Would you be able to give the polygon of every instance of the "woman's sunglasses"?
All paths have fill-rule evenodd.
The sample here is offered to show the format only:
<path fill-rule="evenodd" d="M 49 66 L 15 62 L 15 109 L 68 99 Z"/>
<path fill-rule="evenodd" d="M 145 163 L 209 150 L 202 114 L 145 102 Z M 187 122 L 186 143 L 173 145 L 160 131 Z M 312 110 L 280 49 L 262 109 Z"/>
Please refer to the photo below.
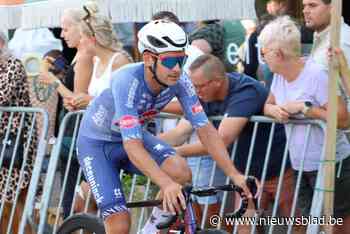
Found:
<path fill-rule="evenodd" d="M 86 7 L 87 6 L 83 6 L 83 8 L 87 15 L 83 17 L 83 21 L 85 22 L 89 29 L 92 34 L 93 37 L 95 37 L 95 31 L 94 31 L 92 26 L 90 22 L 90 19 L 91 15 L 89 11 Z"/>

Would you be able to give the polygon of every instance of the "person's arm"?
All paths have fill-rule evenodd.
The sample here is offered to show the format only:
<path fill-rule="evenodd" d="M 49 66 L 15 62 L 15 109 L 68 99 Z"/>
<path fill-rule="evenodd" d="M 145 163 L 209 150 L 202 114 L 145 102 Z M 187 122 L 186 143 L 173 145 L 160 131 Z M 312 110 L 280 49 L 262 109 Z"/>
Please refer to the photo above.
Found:
<path fill-rule="evenodd" d="M 268 97 L 265 103 L 263 113 L 264 111 L 264 115 L 274 118 L 280 122 L 284 122 L 288 121 L 289 117 L 289 113 L 279 106 L 277 105 L 276 104 L 274 95 L 270 92 Z"/>
<path fill-rule="evenodd" d="M 190 137 L 193 130 L 191 125 L 187 120 L 183 119 L 181 119 L 179 123 L 178 123 L 176 127 L 168 131 L 162 133 L 158 135 L 159 138 L 164 141 L 173 146 L 178 146 L 184 144 Z"/>
<path fill-rule="evenodd" d="M 337 127 L 341 129 L 345 129 L 349 127 L 350 122 L 349 121 L 349 115 L 347 111 L 346 105 L 342 97 L 338 95 L 338 102 L 337 123 Z M 328 103 L 320 107 L 314 106 L 313 106 L 305 113 L 304 114 L 306 118 L 319 119 L 325 121 L 327 121 L 327 115 Z M 294 101 L 292 102 L 288 102 L 281 107 L 289 113 L 292 114 L 302 113 L 302 110 L 303 112 L 305 106 L 304 101 Z"/>
<path fill-rule="evenodd" d="M 183 115 L 183 111 L 181 105 L 178 101 L 172 101 L 168 103 L 162 110 L 162 112 L 164 112 L 172 114 Z"/>
<path fill-rule="evenodd" d="M 242 130 L 245 126 L 247 124 L 248 120 L 247 118 L 229 117 L 225 117 L 221 122 L 218 131 L 219 136 L 220 136 L 224 143 L 226 147 L 233 143 L 237 138 Z M 183 145 L 176 148 L 177 152 L 182 156 L 186 157 L 204 155 L 209 154 L 208 148 L 209 148 L 207 145 L 202 142 L 195 142 L 197 143 Z"/>
<path fill-rule="evenodd" d="M 79 51 L 78 49 L 76 63 L 74 67 L 74 92 L 77 93 L 88 93 L 88 89 L 92 75 L 93 63 L 93 56 L 85 52 Z"/>
<path fill-rule="evenodd" d="M 46 71 L 41 71 L 39 79 L 40 82 L 44 84 L 51 85 L 55 85 L 55 87 L 58 93 L 64 98 L 71 97 L 73 96 L 73 92 L 71 91 L 67 88 L 65 86 L 60 80 L 60 79 L 50 72 Z"/>
<path fill-rule="evenodd" d="M 335 48 L 334 51 L 339 64 L 339 71 L 341 80 L 346 92 L 349 97 L 350 95 L 350 69 L 348 65 L 347 60 L 343 52 L 340 48 Z"/>

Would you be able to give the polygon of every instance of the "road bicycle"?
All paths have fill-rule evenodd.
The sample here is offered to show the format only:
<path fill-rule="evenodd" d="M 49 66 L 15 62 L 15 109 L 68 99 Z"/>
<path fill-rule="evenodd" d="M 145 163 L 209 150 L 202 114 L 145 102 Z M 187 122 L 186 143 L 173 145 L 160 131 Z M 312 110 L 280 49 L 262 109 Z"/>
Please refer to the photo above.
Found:
<path fill-rule="evenodd" d="M 201 196 L 199 197 L 211 196 L 223 191 L 232 192 L 236 192 L 239 194 L 241 201 L 241 206 L 231 213 L 225 214 L 225 218 L 231 219 L 238 218 L 243 216 L 248 206 L 248 199 L 242 188 L 233 184 L 227 184 L 227 185 L 203 187 L 199 188 L 195 188 L 189 185 L 183 187 L 183 192 L 186 202 L 186 210 L 181 214 L 171 215 L 163 222 L 156 225 L 159 230 L 169 229 L 167 233 L 185 234 L 227 234 L 227 232 L 223 230 L 213 229 L 206 229 L 202 230 L 197 223 L 192 205 L 191 195 Z M 102 219 L 95 215 L 86 213 L 79 213 L 67 218 L 58 229 L 57 234 L 69 234 L 81 230 L 88 233 L 105 234 L 104 226 Z M 145 201 L 131 202 L 127 203 L 127 208 L 137 208 L 158 206 L 162 204 L 162 200 L 147 200 Z M 247 177 L 247 185 L 254 197 L 256 195 L 257 189 L 254 177 Z M 174 230 L 172 226 L 178 219 L 180 223 Z M 257 199 L 253 199 L 256 210 L 257 208 Z"/>

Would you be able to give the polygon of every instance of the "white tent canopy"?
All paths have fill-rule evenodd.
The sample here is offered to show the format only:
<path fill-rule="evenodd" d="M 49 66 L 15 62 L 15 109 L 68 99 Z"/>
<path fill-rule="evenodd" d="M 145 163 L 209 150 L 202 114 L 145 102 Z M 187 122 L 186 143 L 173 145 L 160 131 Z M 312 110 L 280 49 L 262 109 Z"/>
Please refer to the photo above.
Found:
<path fill-rule="evenodd" d="M 101 13 L 107 15 L 111 18 L 113 23 L 130 22 L 141 22 L 150 20 L 153 13 L 163 10 L 171 11 L 177 14 L 182 21 L 197 21 L 207 19 L 256 19 L 254 4 L 255 0 L 98 0 Z M 74 7 L 81 7 L 84 1 L 78 0 L 44 0 L 42 1 L 34 2 L 10 6 L 0 6 L 0 28 L 4 28 L 8 29 L 21 27 L 26 28 L 53 27 L 59 26 L 62 13 L 64 9 Z"/>

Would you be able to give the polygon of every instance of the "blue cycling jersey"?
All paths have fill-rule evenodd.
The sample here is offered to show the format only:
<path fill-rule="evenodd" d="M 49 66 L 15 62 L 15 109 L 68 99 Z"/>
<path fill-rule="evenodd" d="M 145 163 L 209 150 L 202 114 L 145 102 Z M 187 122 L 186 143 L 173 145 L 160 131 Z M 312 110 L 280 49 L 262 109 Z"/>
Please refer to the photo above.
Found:
<path fill-rule="evenodd" d="M 207 118 L 193 88 L 192 83 L 186 75 L 181 76 L 175 85 L 167 88 L 157 95 L 152 92 L 144 79 L 144 63 L 138 63 L 129 65 L 112 74 L 112 87 L 104 91 L 100 96 L 96 97 L 87 109 L 81 122 L 79 134 L 77 141 L 78 159 L 103 217 L 106 218 L 113 213 L 127 211 L 125 197 L 123 193 L 119 173 L 121 168 L 130 173 L 141 173 L 131 162 L 121 142 L 130 139 L 142 139 L 145 148 L 156 163 L 160 166 L 167 158 L 176 155 L 175 150 L 170 146 L 145 130 L 146 123 L 157 115 L 162 108 L 176 96 L 181 103 L 186 117 L 196 129 L 209 123 Z"/>
<path fill-rule="evenodd" d="M 92 139 L 117 142 L 130 139 L 143 139 L 142 130 L 146 123 L 157 115 L 163 107 L 171 101 L 176 96 L 180 102 L 184 111 L 186 119 L 190 121 L 194 128 L 198 128 L 207 124 L 208 120 L 198 99 L 192 84 L 187 75 L 182 75 L 176 84 L 165 89 L 157 95 L 152 92 L 144 78 L 144 63 L 134 63 L 126 66 L 112 74 L 112 84 L 111 88 L 104 91 L 100 96 L 96 97 L 86 111 L 81 124 L 79 135 Z"/>

